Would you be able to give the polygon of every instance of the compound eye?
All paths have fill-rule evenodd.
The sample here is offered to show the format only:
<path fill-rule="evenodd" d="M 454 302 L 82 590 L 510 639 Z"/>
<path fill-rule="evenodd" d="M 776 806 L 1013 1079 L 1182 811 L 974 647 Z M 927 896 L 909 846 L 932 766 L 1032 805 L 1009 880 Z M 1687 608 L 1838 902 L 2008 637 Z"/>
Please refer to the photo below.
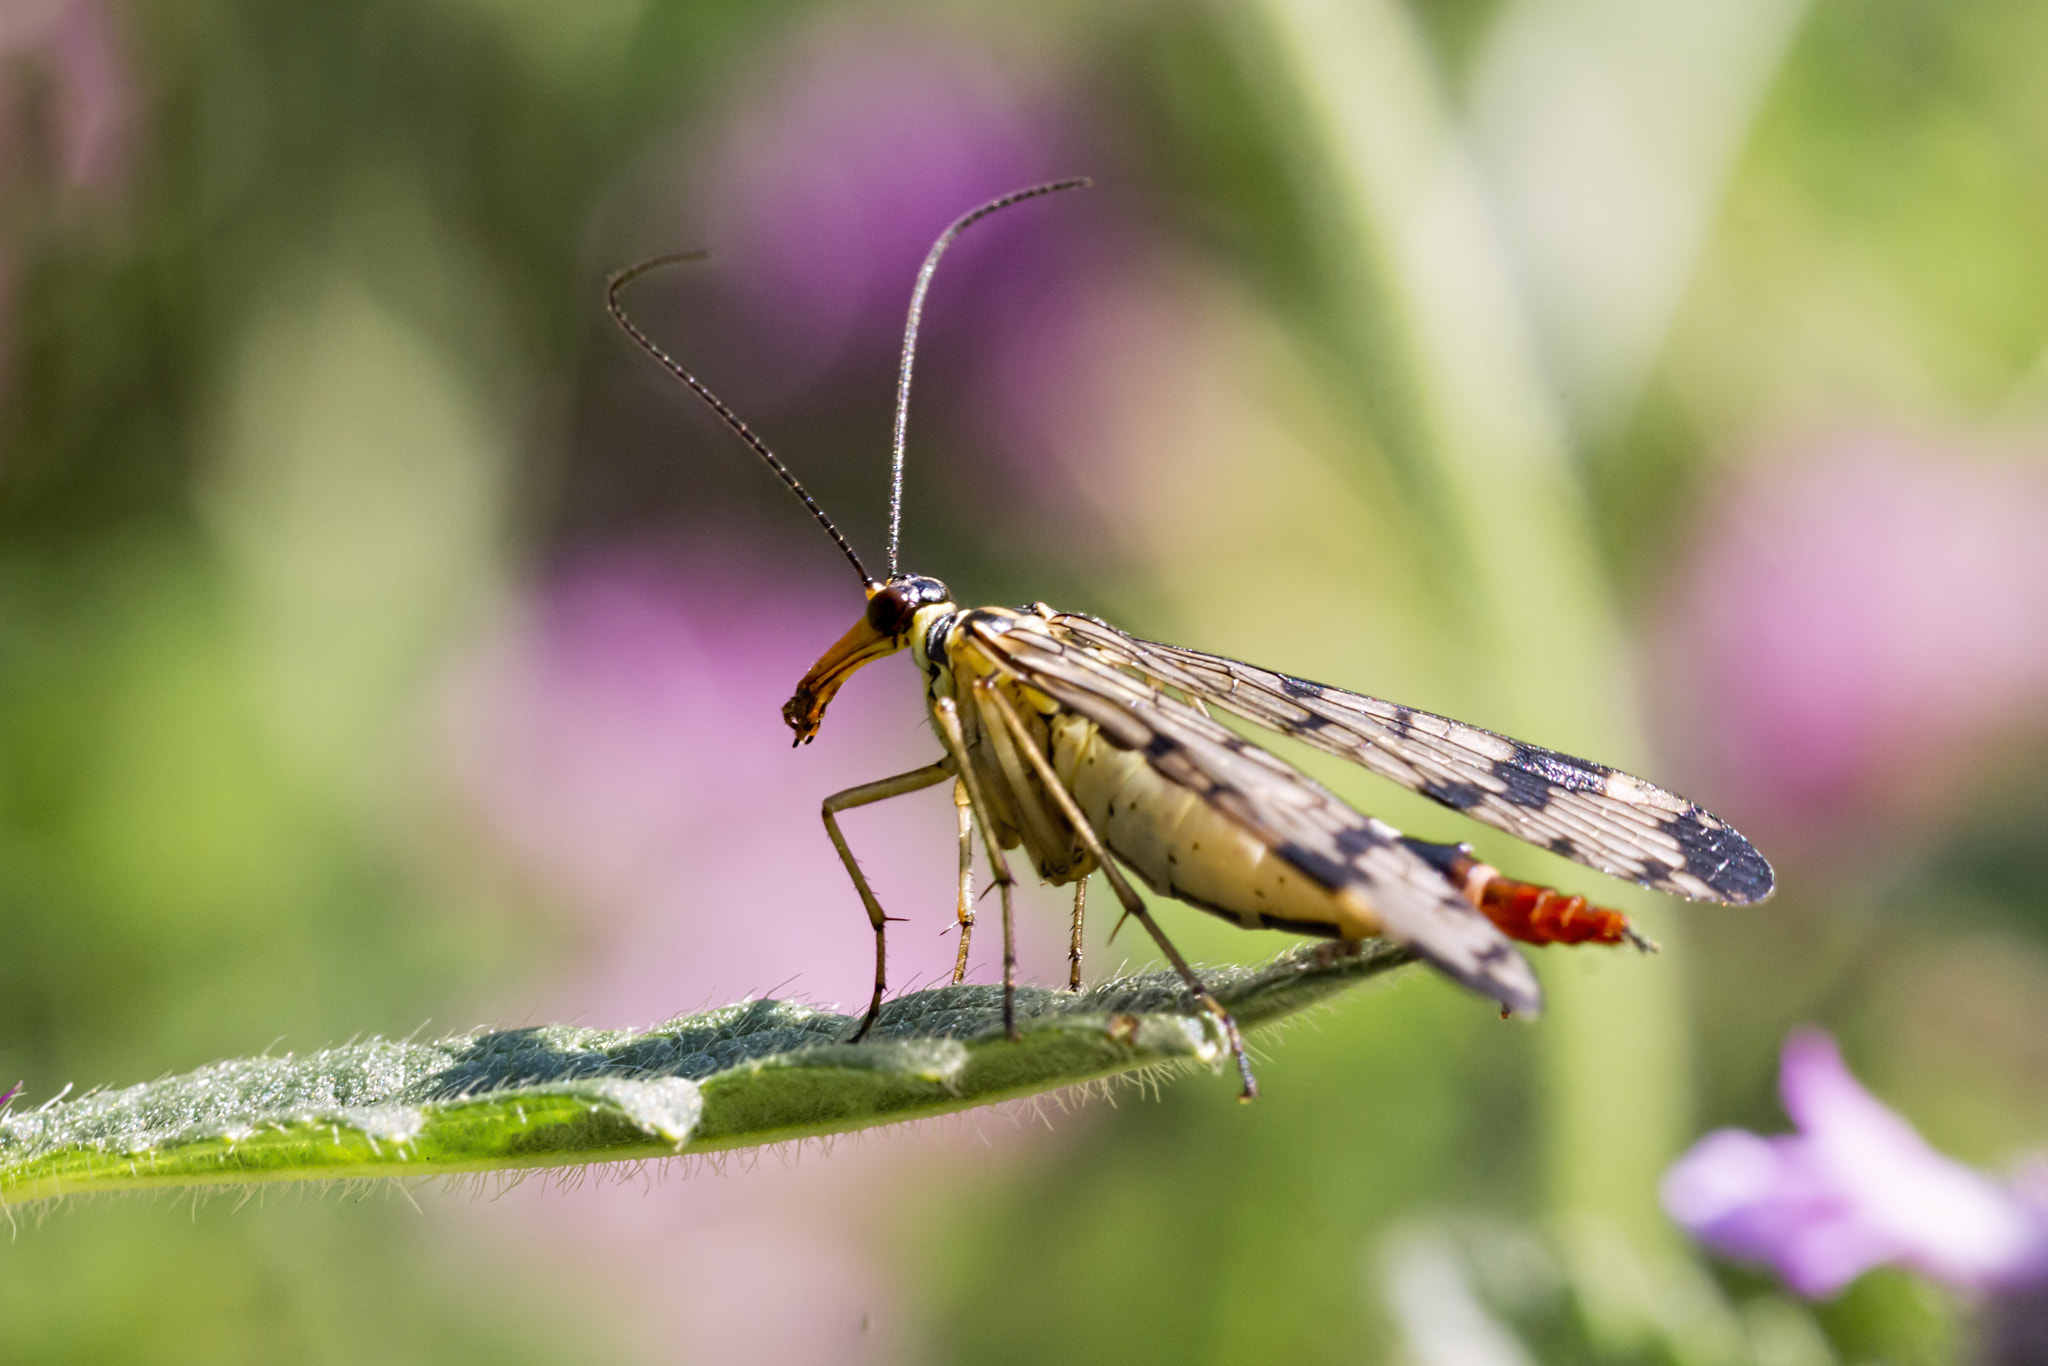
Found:
<path fill-rule="evenodd" d="M 889 585 L 869 599 L 867 610 L 867 622 L 877 633 L 892 638 L 908 631 L 919 604 L 913 585 L 907 582 Z"/>

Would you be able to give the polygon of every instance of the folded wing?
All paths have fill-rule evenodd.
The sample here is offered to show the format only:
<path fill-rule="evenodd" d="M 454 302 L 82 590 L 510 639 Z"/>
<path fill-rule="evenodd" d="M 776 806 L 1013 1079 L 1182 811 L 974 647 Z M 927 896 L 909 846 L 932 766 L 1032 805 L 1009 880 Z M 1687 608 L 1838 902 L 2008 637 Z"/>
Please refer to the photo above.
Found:
<path fill-rule="evenodd" d="M 1057 634 L 1162 684 L 1363 766 L 1441 804 L 1551 851 L 1606 873 L 1689 898 L 1743 904 L 1763 900 L 1774 888 L 1770 864 L 1734 828 L 1690 801 L 1629 774 L 1450 719 L 1221 657 L 1138 639 L 1092 617 L 1056 613 L 1049 622 Z"/>
<path fill-rule="evenodd" d="M 1153 770 L 1224 813 L 1302 875 L 1333 892 L 1352 891 L 1375 912 L 1387 934 L 1463 984 L 1518 1012 L 1533 1014 L 1541 1008 L 1541 992 L 1529 965 L 1494 925 L 1452 889 L 1441 873 L 1401 842 L 1398 830 L 1355 810 L 1297 770 L 1192 707 L 1129 676 L 1120 655 L 1104 655 L 1088 644 L 1033 630 L 978 630 L 977 642 L 1024 682 L 1094 723 L 1112 745 L 1143 754 Z"/>

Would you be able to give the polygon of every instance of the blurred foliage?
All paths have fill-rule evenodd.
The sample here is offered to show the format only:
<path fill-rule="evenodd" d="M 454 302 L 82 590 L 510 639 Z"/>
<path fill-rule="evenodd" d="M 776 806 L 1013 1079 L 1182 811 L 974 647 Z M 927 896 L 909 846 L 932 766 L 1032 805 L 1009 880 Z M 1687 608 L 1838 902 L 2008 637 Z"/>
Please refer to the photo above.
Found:
<path fill-rule="evenodd" d="M 313 8 L 231 2 L 122 8 L 117 29 L 139 103 L 131 177 L 119 187 L 68 187 L 42 163 L 33 134 L 57 118 L 57 95 L 31 78 L 14 82 L 6 180 L 11 313 L 0 430 L 0 1063 L 45 1098 L 73 1079 L 150 1074 L 289 1039 L 319 1041 L 460 1013 L 536 925 L 523 910 L 466 905 L 424 881 L 399 825 L 421 814 L 390 767 L 391 698 L 382 699 L 349 773 L 306 773 L 266 713 L 267 639 L 251 612 L 252 585 L 208 529 L 223 406 L 251 319 L 286 281 L 324 261 L 454 356 L 486 394 L 534 367 L 561 376 L 594 331 L 597 272 L 577 255 L 594 202 L 655 121 L 669 119 L 764 9 L 696 4 L 651 10 L 580 72 L 553 71 L 554 45 L 521 51 L 519 14 L 482 5 L 353 3 Z M 111 1206 L 22 1235 L 0 1250 L 0 1306 L 11 1360 L 540 1359 L 555 1328 L 588 1347 L 598 1324 L 545 1325 L 521 1307 L 522 1294 L 479 1275 L 447 1282 L 410 1206 L 382 1201 L 338 1222 L 330 1204 L 226 1221 L 224 1209 Z M 398 666 L 408 691 L 432 657 Z"/>
<path fill-rule="evenodd" d="M 1481 1207 L 1527 1213 L 1536 1143 L 1526 1078 L 1531 1056 L 1527 1031 L 1471 1011 L 1455 990 L 1433 983 L 1376 994 L 1300 1028 L 1260 1064 L 1264 1097 L 1241 1113 L 1176 1088 L 1153 1105 L 1122 1107 L 1111 1139 L 1050 1157 L 1024 1176 L 1019 1190 L 972 1196 L 955 1220 L 983 1234 L 950 1250 L 936 1304 L 947 1306 L 936 1336 L 958 1360 L 1029 1361 L 1086 1349 L 1092 1360 L 1221 1361 L 1261 1358 L 1341 1360 L 1378 1335 L 1359 1233 L 1419 1208 Z M 1022 1267 L 1032 1268 L 1030 1293 L 1004 1293 Z"/>
<path fill-rule="evenodd" d="M 740 526 L 768 559 L 818 550 L 756 469 L 675 461 L 714 439 L 638 383 L 597 307 L 603 273 L 672 233 L 675 168 L 823 6 L 706 0 L 193 1 L 112 10 L 133 102 L 126 173 L 78 185 L 50 149 L 64 109 L 51 50 L 0 53 L 0 246 L 6 251 L 0 473 L 0 1086 L 25 1076 L 31 1104 L 69 1084 L 191 1069 L 215 1058 L 449 1021 L 546 978 L 579 931 L 538 897 L 464 875 L 464 838 L 431 794 L 421 742 L 435 669 L 514 584 L 579 541 L 646 527 Z M 1402 1351 L 1379 1260 L 1386 1230 L 1483 1213 L 1496 1222 L 1459 1244 L 1484 1299 L 1486 1246 L 1533 1247 L 1536 1291 L 1490 1304 L 1546 1360 L 1694 1360 L 1611 1324 L 1659 1321 L 1659 1283 L 1718 1308 L 1757 1360 L 1949 1360 L 1967 1332 L 1959 1307 L 1903 1276 L 1878 1274 L 1811 1310 L 1736 1272 L 1636 1286 L 1547 1218 L 1536 1045 L 1437 983 L 1414 983 L 1317 1018 L 1261 1067 L 1268 1099 L 1246 1111 L 1192 1086 L 1103 1114 L 947 1208 L 908 1190 L 877 1251 L 915 1291 L 932 1354 L 954 1359 L 1347 1360 Z M 2037 434 L 2048 407 L 2048 12 L 2034 0 L 1813 0 L 1767 96 L 1640 401 L 1577 447 L 1609 588 L 1635 622 L 1653 624 L 1703 501 L 1782 433 L 1845 420 Z M 1852 854 L 1795 851 L 1778 904 L 1688 916 L 1685 951 L 1653 969 L 1691 1002 L 1698 1127 L 1781 1127 L 1770 1085 L 1784 1028 L 1811 1019 L 1841 1032 L 1861 1072 L 1957 1154 L 1989 1164 L 2042 1138 L 2048 1055 L 2035 1008 L 2048 971 L 2048 918 L 2034 865 L 2048 798 L 2027 776 L 1989 779 L 1927 828 L 1881 829 Z M 402 1202 L 289 1201 L 248 1208 L 131 1203 L 68 1209 L 0 1244 L 0 1314 L 8 1360 L 494 1360 L 595 1355 L 630 1333 L 585 1304 L 506 1276 Z M 1286 91 L 1220 5 L 1043 11 L 1031 41 L 1060 70 L 1070 151 L 1113 190 L 1128 231 L 1169 243 L 1288 334 L 1289 422 L 1354 499 L 1398 520 L 1413 379 L 1396 327 L 1330 281 L 1300 169 L 1316 155 Z M 1541 660 L 1487 667 L 1399 539 L 1364 534 L 1341 585 L 1388 634 L 1336 645 L 1316 587 L 1204 628 L 1301 638 L 1303 651 L 1459 697 L 1542 671 Z M 990 475 L 937 469 L 911 492 L 920 541 L 963 578 L 1179 622 L 1174 597 L 1113 531 L 1072 531 L 1109 547 L 1090 568 L 984 528 Z M 883 449 L 889 352 L 870 345 L 793 395 L 745 374 L 794 450 Z M 1454 101 L 1464 98 L 1507 0 L 1418 0 L 1412 11 Z M 820 498 L 874 522 L 873 469 L 819 460 Z M 321 482 L 323 440 L 397 452 L 359 486 Z M 1187 930 L 1191 954 L 1244 957 L 1245 937 L 1208 923 Z M 716 312 L 689 354 L 744 351 L 744 329 Z M 974 436 L 933 386 L 925 432 Z M 966 6 L 944 22 L 1010 35 L 994 8 Z M 1357 783 L 1342 789 L 1401 818 L 1416 810 Z M 1580 958 L 1547 969 L 1599 975 L 1623 965 Z M 376 535 L 328 542 L 343 516 Z"/>
<path fill-rule="evenodd" d="M 408 1243 L 394 1235 L 395 1194 L 370 1204 L 304 1197 L 291 1193 L 253 1204 L 242 1218 L 226 1219 L 228 1200 L 187 1208 L 188 1200 L 85 1208 L 21 1228 L 8 1255 L 9 1360 L 26 1363 L 137 1360 L 171 1363 L 348 1362 L 365 1360 L 539 1362 L 600 1351 L 609 1334 L 594 1318 L 570 1329 L 456 1257 L 432 1255 L 431 1248 Z"/>
<path fill-rule="evenodd" d="M 1776 429 L 1841 413 L 1941 424 L 1967 414 L 2022 421 L 2041 410 L 2038 374 L 2048 339 L 2048 264 L 2034 247 L 2048 230 L 2048 96 L 2028 72 L 2043 40 L 2041 10 L 2018 0 L 1931 7 L 1911 0 L 1816 0 L 1760 118 L 1652 388 L 1628 432 L 1595 452 L 1593 487 L 1616 584 L 1645 611 L 1671 543 L 1720 462 L 1742 458 Z"/>

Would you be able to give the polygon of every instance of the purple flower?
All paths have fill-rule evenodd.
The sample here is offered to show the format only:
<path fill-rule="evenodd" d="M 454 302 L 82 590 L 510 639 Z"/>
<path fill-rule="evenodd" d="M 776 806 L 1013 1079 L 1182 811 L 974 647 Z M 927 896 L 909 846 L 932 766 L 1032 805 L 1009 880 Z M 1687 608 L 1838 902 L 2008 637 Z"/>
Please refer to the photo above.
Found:
<path fill-rule="evenodd" d="M 1800 1132 L 1769 1138 L 1736 1129 L 1711 1133 L 1666 1174 L 1661 1192 L 1666 1211 L 1712 1249 L 1737 1259 L 1767 1263 L 1796 1291 L 1810 1298 L 1828 1298 L 1871 1267 L 1898 1263 L 1960 1290 L 1986 1293 L 2048 1278 L 2048 1207 L 1933 1150 L 1910 1125 L 1871 1096 L 1847 1070 L 1832 1039 L 1817 1031 L 1800 1031 L 1788 1040 L 1782 1060 L 1780 1097 Z"/>
<path fill-rule="evenodd" d="M 443 697 L 443 737 L 459 796 L 510 871 L 580 922 L 584 950 L 538 1002 L 529 997 L 516 1008 L 604 1024 L 645 1023 L 750 993 L 776 991 L 864 1006 L 872 969 L 873 934 L 818 818 L 824 794 L 928 761 L 935 747 L 923 715 L 920 684 L 907 654 L 870 666 L 836 700 L 818 743 L 794 750 L 779 708 L 794 682 L 861 609 L 860 591 L 848 575 L 786 580 L 748 559 L 745 547 L 702 540 L 685 553 L 654 544 L 587 550 L 551 578 L 525 612 L 455 666 Z M 890 988 L 900 991 L 946 979 L 953 963 L 955 821 L 949 792 L 941 789 L 860 811 L 846 826 L 883 903 L 907 920 L 889 936 Z M 1033 911 L 1019 928 L 1027 961 L 1048 976 L 1064 972 L 1060 914 Z M 976 941 L 975 970 L 985 973 L 998 938 L 986 932 Z"/>
<path fill-rule="evenodd" d="M 17 67 L 25 56 L 44 68 L 49 85 L 46 125 L 32 130 L 46 138 L 66 185 L 102 190 L 116 188 L 122 179 L 131 150 L 135 98 L 123 48 L 113 18 L 98 0 L 21 0 L 0 8 L 0 58 Z M 9 121 L 13 100 L 0 113 L 0 144 L 32 129 Z M 0 68 L 0 95 L 15 96 L 19 72 Z"/>
<path fill-rule="evenodd" d="M 782 574 L 749 545 L 699 536 L 687 548 L 659 543 L 585 548 L 537 586 L 526 606 L 454 665 L 442 698 L 443 741 L 455 788 L 495 864 L 541 893 L 575 930 L 574 951 L 549 955 L 552 980 L 500 998 L 503 1017 L 642 1024 L 758 991 L 865 1004 L 871 978 L 873 933 L 818 819 L 825 793 L 928 761 L 937 748 L 924 719 L 919 680 L 907 654 L 868 666 L 837 698 L 818 743 L 794 750 L 778 709 L 795 681 L 862 610 L 858 586 L 835 565 L 816 580 Z M 696 1360 L 889 1360 L 915 1356 L 915 1287 L 874 1244 L 909 1199 L 941 1201 L 1009 1164 L 1022 1127 L 978 1117 L 864 1134 L 825 1161 L 736 1162 L 728 1180 L 673 1180 L 631 1200 L 597 1182 L 536 1182 L 492 1202 L 463 1202 L 454 1215 L 487 1236 L 469 1251 L 550 1282 L 603 1288 L 643 1361 L 672 1360 L 681 1333 Z M 845 829 L 896 923 L 889 941 L 892 991 L 944 981 L 954 961 L 955 818 L 950 792 L 941 788 L 850 814 Z M 1029 977 L 1064 980 L 1064 898 L 1032 887 L 1019 928 Z M 976 981 L 990 978 L 1001 944 L 996 915 L 985 909 L 974 961 Z"/>
<path fill-rule="evenodd" d="M 56 190 L 83 190 L 102 197 L 120 189 L 132 150 L 136 100 L 117 24 L 100 0 L 15 0 L 0 4 L 0 164 L 55 168 Z M 16 256 L 0 247 L 0 355 L 6 354 L 14 310 Z"/>
<path fill-rule="evenodd" d="M 948 221 L 980 200 L 1073 170 L 1061 152 L 1056 104 L 1029 62 L 1007 59 L 966 36 L 925 25 L 900 29 L 863 17 L 825 21 L 802 33 L 771 69 L 757 76 L 726 120 L 707 165 L 695 176 L 711 242 L 738 294 L 741 314 L 786 367 L 814 375 L 858 338 L 893 345 L 917 268 L 932 239 Z M 1024 214 L 996 230 L 1048 231 L 1047 214 Z M 962 297 L 968 252 L 949 266 L 947 298 Z"/>
<path fill-rule="evenodd" d="M 1868 825 L 1869 810 L 1939 801 L 1961 788 L 1970 768 L 2001 733 L 2033 723 L 2048 695 L 2048 544 L 2037 532 L 2048 514 L 2048 482 L 2035 459 L 1985 458 L 1880 433 L 1836 437 L 1794 457 L 1761 465 L 1739 483 L 1709 521 L 1669 612 L 1665 672 L 1676 694 L 1666 712 L 1712 791 L 1762 825 L 1813 826 L 1816 832 Z"/>

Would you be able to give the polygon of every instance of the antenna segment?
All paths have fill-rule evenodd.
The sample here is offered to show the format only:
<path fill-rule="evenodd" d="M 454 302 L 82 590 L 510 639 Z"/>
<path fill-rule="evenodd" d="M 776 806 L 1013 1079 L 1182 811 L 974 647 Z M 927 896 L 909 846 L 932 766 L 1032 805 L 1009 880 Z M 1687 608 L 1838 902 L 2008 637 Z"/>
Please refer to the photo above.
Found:
<path fill-rule="evenodd" d="M 845 556 L 868 589 L 877 585 L 852 546 L 784 463 L 721 399 L 659 346 L 626 314 L 618 298 L 625 287 L 643 275 L 668 265 L 703 260 L 705 251 L 661 255 L 630 266 L 609 277 L 606 294 L 608 312 L 631 340 L 702 399 L 732 431 L 740 437 L 803 503 Z M 1092 181 L 1084 177 L 1036 185 L 998 197 L 966 213 L 949 225 L 932 246 L 919 271 L 908 313 L 897 392 L 889 505 L 888 572 L 893 578 L 899 570 L 900 528 L 908 407 L 915 350 L 923 305 L 939 260 L 948 246 L 966 229 L 987 216 L 1026 200 L 1070 189 L 1090 187 Z"/>
<path fill-rule="evenodd" d="M 1029 187 L 1000 196 L 964 214 L 947 227 L 931 247 L 918 274 L 909 309 L 901 357 L 894 428 L 887 551 L 888 572 L 893 578 L 899 570 L 900 528 L 908 410 L 914 355 L 924 301 L 941 255 L 960 234 L 981 219 L 1023 201 L 1061 191 L 1092 186 L 1090 178 L 1079 177 Z M 765 450 L 695 380 L 682 376 L 766 456 Z M 771 462 L 795 488 L 795 482 L 770 455 Z M 654 354 L 679 374 L 683 373 L 656 350 Z"/>
<path fill-rule="evenodd" d="M 607 308 L 616 322 L 639 347 L 698 395 L 760 457 L 809 510 L 853 566 L 865 587 L 873 587 L 875 582 L 851 545 L 793 474 L 758 436 L 721 400 L 661 348 L 628 317 L 618 300 L 621 289 L 646 273 L 668 265 L 705 259 L 705 251 L 661 255 L 628 267 L 611 276 L 607 285 Z"/>

